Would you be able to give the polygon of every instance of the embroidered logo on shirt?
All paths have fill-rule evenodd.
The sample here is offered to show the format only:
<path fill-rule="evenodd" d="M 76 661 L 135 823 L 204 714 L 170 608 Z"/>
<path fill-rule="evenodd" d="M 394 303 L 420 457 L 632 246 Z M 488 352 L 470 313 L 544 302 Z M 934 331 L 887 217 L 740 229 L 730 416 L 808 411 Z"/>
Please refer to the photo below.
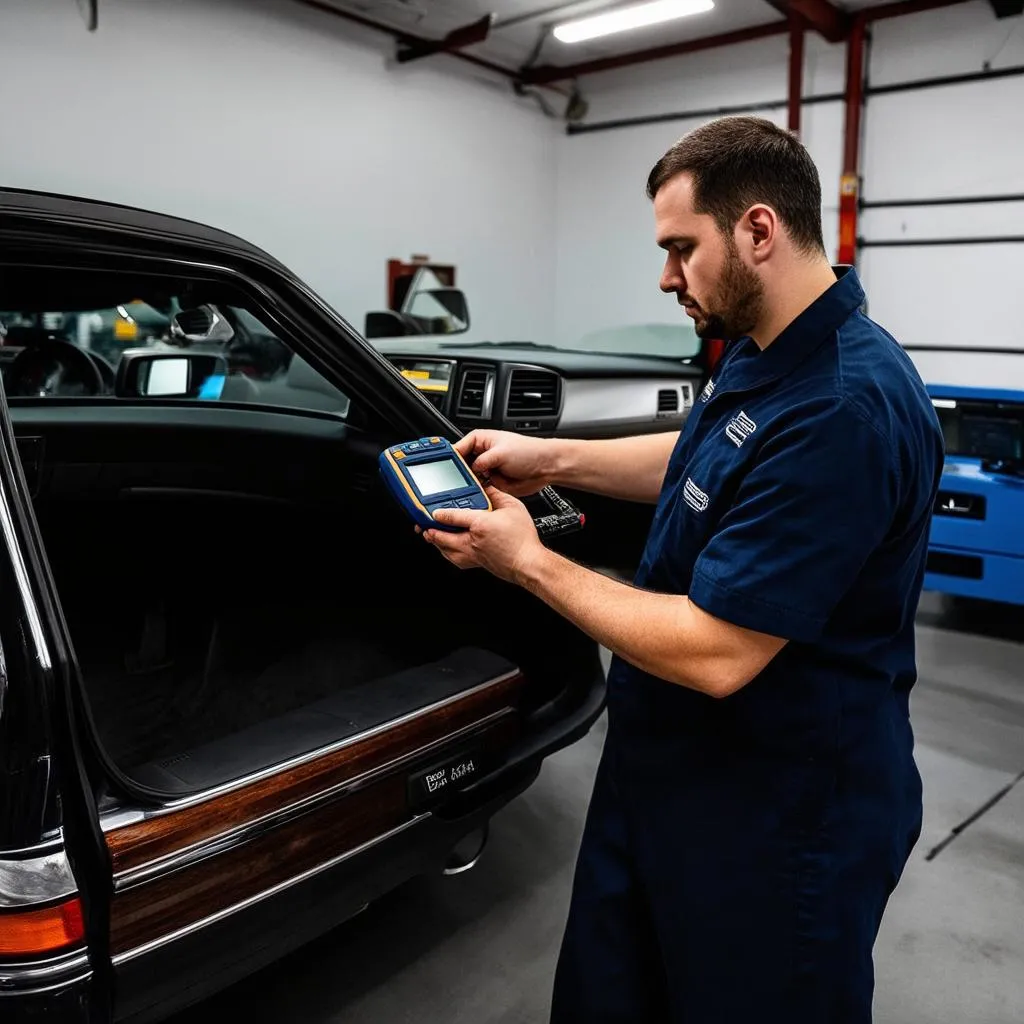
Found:
<path fill-rule="evenodd" d="M 725 429 L 726 435 L 737 447 L 741 447 L 744 442 L 756 429 L 756 423 L 742 410 L 730 420 Z"/>
<path fill-rule="evenodd" d="M 709 496 L 704 492 L 693 482 L 692 478 L 687 478 L 684 487 L 683 497 L 686 502 L 694 511 L 703 512 L 708 507 L 709 501 Z"/>
<path fill-rule="evenodd" d="M 703 403 L 707 403 L 713 394 L 715 389 L 715 384 L 713 379 L 709 379 L 701 393 L 700 400 Z"/>

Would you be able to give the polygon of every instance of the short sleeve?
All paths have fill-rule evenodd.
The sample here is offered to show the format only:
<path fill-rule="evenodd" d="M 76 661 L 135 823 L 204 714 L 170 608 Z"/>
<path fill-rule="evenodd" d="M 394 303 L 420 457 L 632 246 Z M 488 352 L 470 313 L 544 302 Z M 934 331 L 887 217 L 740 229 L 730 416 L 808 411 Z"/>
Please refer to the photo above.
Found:
<path fill-rule="evenodd" d="M 887 536 L 898 506 L 899 474 L 892 448 L 880 431 L 859 412 L 838 397 L 833 402 L 790 411 L 785 425 L 764 442 L 755 462 L 742 481 L 734 501 L 696 561 L 688 597 L 704 611 L 739 626 L 799 642 L 811 642 L 819 635 L 837 604 L 855 582 L 867 559 Z"/>

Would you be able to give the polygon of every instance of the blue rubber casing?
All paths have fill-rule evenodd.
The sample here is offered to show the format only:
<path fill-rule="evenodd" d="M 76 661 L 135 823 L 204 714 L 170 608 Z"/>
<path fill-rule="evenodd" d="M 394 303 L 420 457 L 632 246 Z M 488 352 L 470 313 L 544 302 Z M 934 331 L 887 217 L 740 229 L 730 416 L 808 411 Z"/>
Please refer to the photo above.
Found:
<path fill-rule="evenodd" d="M 459 452 L 445 438 L 429 437 L 392 446 L 381 452 L 378 459 L 379 472 L 394 498 L 420 528 L 461 532 L 462 528 L 440 523 L 433 518 L 433 512 L 441 508 L 463 508 L 490 511 L 493 507 L 481 485 Z"/>

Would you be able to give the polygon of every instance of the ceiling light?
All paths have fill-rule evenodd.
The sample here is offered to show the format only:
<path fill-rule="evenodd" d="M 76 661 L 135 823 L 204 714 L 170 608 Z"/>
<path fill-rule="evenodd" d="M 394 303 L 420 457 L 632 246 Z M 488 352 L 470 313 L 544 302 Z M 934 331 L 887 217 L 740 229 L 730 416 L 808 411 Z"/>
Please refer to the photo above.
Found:
<path fill-rule="evenodd" d="M 656 24 L 682 17 L 709 11 L 714 8 L 713 0 L 655 0 L 650 2 L 614 10 L 601 14 L 568 22 L 555 27 L 553 34 L 559 40 L 567 43 L 578 42 L 618 32 Z"/>

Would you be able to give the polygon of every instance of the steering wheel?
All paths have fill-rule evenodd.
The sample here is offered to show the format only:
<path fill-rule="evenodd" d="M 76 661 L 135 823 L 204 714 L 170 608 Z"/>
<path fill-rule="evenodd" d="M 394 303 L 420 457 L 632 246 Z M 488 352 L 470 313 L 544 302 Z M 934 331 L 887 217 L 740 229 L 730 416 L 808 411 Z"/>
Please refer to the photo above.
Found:
<path fill-rule="evenodd" d="M 9 396 L 32 397 L 54 396 L 61 397 L 95 396 L 104 393 L 103 379 L 97 366 L 87 353 L 66 341 L 58 339 L 39 339 L 23 349 L 10 364 L 7 373 L 7 392 Z"/>

